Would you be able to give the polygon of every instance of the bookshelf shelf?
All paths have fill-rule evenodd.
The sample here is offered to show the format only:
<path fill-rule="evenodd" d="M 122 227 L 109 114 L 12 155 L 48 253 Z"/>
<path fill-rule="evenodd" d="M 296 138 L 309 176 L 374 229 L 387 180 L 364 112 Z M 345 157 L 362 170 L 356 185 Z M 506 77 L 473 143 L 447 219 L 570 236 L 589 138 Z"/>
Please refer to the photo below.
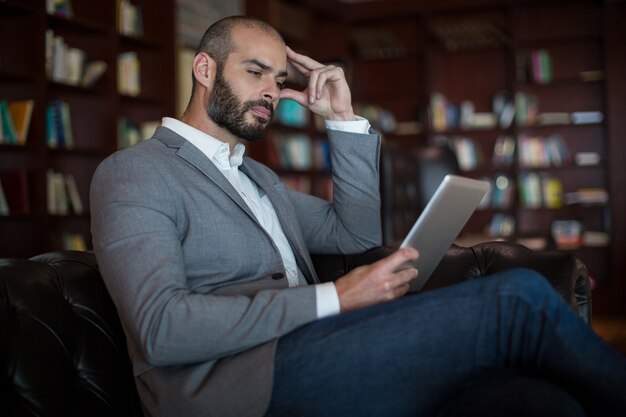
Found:
<path fill-rule="evenodd" d="M 48 28 L 53 29 L 62 29 L 79 32 L 87 34 L 100 34 L 104 35 L 112 33 L 113 28 L 112 28 L 100 23 L 74 17 L 68 18 L 47 14 Z"/>
<path fill-rule="evenodd" d="M 37 8 L 31 5 L 27 4 L 19 3 L 15 0 L 10 0 L 8 1 L 4 0 L 0 2 L 0 13 L 10 16 L 21 15 L 32 14 L 37 12 Z"/>
<path fill-rule="evenodd" d="M 593 35 L 579 35 L 555 37 L 551 37 L 547 36 L 543 38 L 539 38 L 530 40 L 514 40 L 513 47 L 518 49 L 542 47 L 561 46 L 575 44 L 587 44 L 591 43 L 600 44 L 603 42 L 603 38 L 598 34 Z"/>
<path fill-rule="evenodd" d="M 158 50 L 161 44 L 159 40 L 144 38 L 146 37 L 124 35 L 118 34 L 121 43 L 124 47 L 144 49 Z"/>
<path fill-rule="evenodd" d="M 0 0 L 0 98 L 6 102 L 32 100 L 33 104 L 26 144 L 22 146 L 0 143 L 0 176 L 4 192 L 11 195 L 9 215 L 0 217 L 0 235 L 14 238 L 0 240 L 0 257 L 29 257 L 42 252 L 67 248 L 66 236 L 83 241 L 88 250 L 91 245 L 89 207 L 89 191 L 92 175 L 102 159 L 116 150 L 118 119 L 130 114 L 137 123 L 152 121 L 159 116 L 175 114 L 175 31 L 174 24 L 175 0 L 137 0 L 132 2 L 144 10 L 145 37 L 136 39 L 119 34 L 116 24 L 116 1 L 70 0 L 74 14 L 67 18 L 47 13 L 45 0 Z M 59 81 L 71 77 L 55 77 L 54 81 L 47 76 L 46 47 L 48 30 L 62 38 L 65 45 L 83 52 L 83 66 L 78 66 L 81 74 L 89 63 L 98 62 L 99 69 L 89 86 Z M 117 55 L 128 50 L 137 50 L 144 72 L 140 74 L 142 85 L 147 93 L 137 98 L 124 98 L 117 91 Z M 79 195 L 84 212 L 78 215 L 58 215 L 48 208 L 53 172 L 64 178 L 67 194 Z M 66 143 L 69 148 L 48 146 L 48 134 L 52 131 L 70 133 L 74 143 Z M 69 122 L 48 112 L 49 105 L 58 100 L 66 104 L 69 111 Z M 19 184 L 5 184 L 4 178 L 19 177 Z M 158 86 L 157 97 L 149 96 Z"/>
<path fill-rule="evenodd" d="M 47 80 L 49 94 L 55 95 L 53 94 L 73 93 L 89 95 L 107 95 L 110 91 L 104 87 L 99 86 L 93 87 L 85 87 L 78 85 L 74 85 L 57 81 Z"/>

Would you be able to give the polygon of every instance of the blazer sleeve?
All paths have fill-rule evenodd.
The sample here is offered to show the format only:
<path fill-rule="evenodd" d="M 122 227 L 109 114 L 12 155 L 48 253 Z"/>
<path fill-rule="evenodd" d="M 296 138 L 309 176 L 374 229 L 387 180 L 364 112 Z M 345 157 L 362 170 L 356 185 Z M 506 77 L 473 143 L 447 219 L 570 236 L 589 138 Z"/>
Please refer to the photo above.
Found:
<path fill-rule="evenodd" d="M 296 207 L 306 243 L 311 253 L 340 253 L 347 254 L 360 252 L 383 244 L 380 212 L 379 172 L 380 147 L 381 139 L 378 133 L 365 134 L 357 134 L 328 130 L 331 149 L 331 156 L 333 191 L 333 203 L 309 195 L 293 192 L 293 200 Z"/>
<path fill-rule="evenodd" d="M 188 285 L 185 257 L 180 241 L 188 226 L 181 214 L 180 203 L 168 187 L 165 173 L 167 167 L 159 166 L 152 154 L 140 152 L 146 147 L 140 146 L 115 154 L 104 161 L 94 175 L 91 188 L 92 233 L 94 248 L 100 269 L 108 289 L 115 303 L 126 332 L 147 363 L 153 366 L 175 365 L 214 360 L 250 348 L 279 337 L 306 323 L 316 319 L 314 287 L 280 288 L 264 289 L 265 284 L 276 286 L 276 281 L 267 276 L 245 277 L 245 281 L 258 285 L 253 291 L 244 291 L 240 294 L 216 295 L 192 291 Z"/>

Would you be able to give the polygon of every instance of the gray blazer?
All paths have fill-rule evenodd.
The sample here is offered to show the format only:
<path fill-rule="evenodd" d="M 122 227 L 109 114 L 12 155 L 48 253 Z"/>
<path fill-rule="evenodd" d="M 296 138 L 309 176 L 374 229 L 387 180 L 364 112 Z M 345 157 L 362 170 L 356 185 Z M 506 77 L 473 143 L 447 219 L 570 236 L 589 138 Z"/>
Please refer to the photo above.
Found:
<path fill-rule="evenodd" d="M 278 338 L 300 326 L 316 319 L 315 289 L 312 285 L 288 288 L 280 253 L 240 196 L 214 165 L 193 145 L 167 128 L 160 127 L 151 139 L 110 156 L 97 168 L 91 187 L 92 232 L 94 248 L 103 277 L 116 306 L 125 331 L 139 394 L 147 415 L 168 417 L 201 416 L 262 416 L 269 402 L 272 387 L 274 351 Z M 334 203 L 288 190 L 272 170 L 246 157 L 241 168 L 270 198 L 293 250 L 300 269 L 310 284 L 319 282 L 308 253 L 355 253 L 381 244 L 378 180 L 379 135 L 359 135 L 330 131 L 333 172 Z"/>

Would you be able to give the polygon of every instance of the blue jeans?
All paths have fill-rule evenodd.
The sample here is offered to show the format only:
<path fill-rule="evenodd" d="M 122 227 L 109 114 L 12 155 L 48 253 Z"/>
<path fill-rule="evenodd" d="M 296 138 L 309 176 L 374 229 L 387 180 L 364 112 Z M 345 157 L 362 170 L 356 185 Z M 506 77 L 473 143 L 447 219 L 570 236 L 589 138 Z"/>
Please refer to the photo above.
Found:
<path fill-rule="evenodd" d="M 347 417 L 356 416 L 376 417 L 425 416 L 433 415 L 466 386 L 490 374 L 504 370 L 518 370 L 551 381 L 567 390 L 580 404 L 589 416 L 626 416 L 626 360 L 601 340 L 569 307 L 542 276 L 530 270 L 516 269 L 489 277 L 422 294 L 407 296 L 391 302 L 319 320 L 298 329 L 280 339 L 276 355 L 273 393 L 267 416 Z"/>

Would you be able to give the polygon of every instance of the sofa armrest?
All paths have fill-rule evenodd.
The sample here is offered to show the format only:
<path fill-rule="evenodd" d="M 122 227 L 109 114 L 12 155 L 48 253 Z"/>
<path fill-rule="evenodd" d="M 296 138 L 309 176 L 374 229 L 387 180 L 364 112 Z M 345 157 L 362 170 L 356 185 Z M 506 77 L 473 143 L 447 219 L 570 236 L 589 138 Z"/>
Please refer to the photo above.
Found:
<path fill-rule="evenodd" d="M 476 279 L 497 273 L 507 269 L 521 267 L 535 270 L 543 275 L 559 293 L 585 321 L 591 322 L 591 292 L 587 269 L 583 263 L 571 253 L 560 251 L 535 251 L 511 242 L 488 242 L 469 247 L 451 246 L 422 291 L 428 291 L 472 279 Z M 361 254 L 349 255 L 313 255 L 314 264 L 322 282 L 335 280 L 357 266 L 369 264 L 391 254 L 396 249 L 388 247 L 373 248 Z"/>
<path fill-rule="evenodd" d="M 544 276 L 564 299 L 585 321 L 590 322 L 591 318 L 591 288 L 586 267 L 578 258 L 569 252 L 559 251 L 537 251 L 531 250 L 521 245 L 509 242 L 488 242 L 469 247 L 452 246 L 423 289 L 430 290 L 470 279 L 476 279 L 513 268 L 528 268 L 538 272 Z"/>
<path fill-rule="evenodd" d="M 94 255 L 88 252 L 65 251 L 45 254 L 28 259 L 0 259 L 0 348 L 3 364 L 4 391 L 0 394 L 5 411 L 11 416 L 63 416 L 86 415 L 139 417 L 142 413 L 126 348 L 126 340 L 113 303 L 100 276 Z"/>

